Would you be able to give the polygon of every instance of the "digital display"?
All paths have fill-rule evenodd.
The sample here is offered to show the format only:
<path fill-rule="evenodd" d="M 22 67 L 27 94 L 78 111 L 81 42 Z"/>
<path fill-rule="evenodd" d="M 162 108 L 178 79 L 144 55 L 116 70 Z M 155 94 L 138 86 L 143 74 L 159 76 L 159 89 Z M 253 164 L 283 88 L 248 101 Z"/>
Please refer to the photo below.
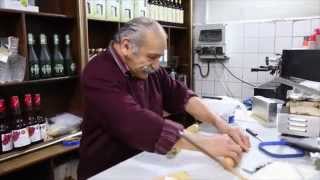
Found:
<path fill-rule="evenodd" d="M 199 41 L 206 42 L 221 42 L 222 40 L 222 29 L 213 29 L 209 30 L 201 30 L 200 32 Z"/>

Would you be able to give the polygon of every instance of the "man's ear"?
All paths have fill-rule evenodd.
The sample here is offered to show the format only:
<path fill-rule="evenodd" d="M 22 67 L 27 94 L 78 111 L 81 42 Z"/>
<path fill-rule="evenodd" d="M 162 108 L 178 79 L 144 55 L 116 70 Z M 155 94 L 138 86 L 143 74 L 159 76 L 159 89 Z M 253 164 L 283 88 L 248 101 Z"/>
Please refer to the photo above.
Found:
<path fill-rule="evenodd" d="M 120 43 L 120 49 L 123 55 L 123 56 L 127 57 L 129 55 L 130 51 L 130 43 L 129 39 L 125 38 L 123 38 Z"/>

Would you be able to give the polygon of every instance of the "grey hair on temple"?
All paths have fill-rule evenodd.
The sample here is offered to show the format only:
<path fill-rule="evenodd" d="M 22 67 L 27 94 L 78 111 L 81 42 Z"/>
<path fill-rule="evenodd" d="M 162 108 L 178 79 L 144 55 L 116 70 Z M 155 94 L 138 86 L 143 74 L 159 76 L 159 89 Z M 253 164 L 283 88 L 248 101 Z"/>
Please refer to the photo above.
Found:
<path fill-rule="evenodd" d="M 139 48 L 142 44 L 144 37 L 145 33 L 149 31 L 154 32 L 158 32 L 163 35 L 166 39 L 167 37 L 166 33 L 165 31 L 161 25 L 156 21 L 152 19 L 144 17 L 139 17 L 131 20 L 121 27 L 119 31 L 114 35 L 113 40 L 114 42 L 119 43 L 120 43 L 123 38 L 128 38 L 133 47 L 132 47 L 134 52 L 137 53 L 139 49 Z"/>

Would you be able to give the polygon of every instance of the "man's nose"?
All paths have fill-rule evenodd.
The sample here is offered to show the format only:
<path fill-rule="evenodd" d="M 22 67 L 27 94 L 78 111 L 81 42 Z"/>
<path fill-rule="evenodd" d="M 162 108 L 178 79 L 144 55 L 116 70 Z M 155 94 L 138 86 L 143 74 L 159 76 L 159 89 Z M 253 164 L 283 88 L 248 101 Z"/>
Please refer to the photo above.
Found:
<path fill-rule="evenodd" d="M 160 65 L 160 61 L 158 60 L 153 63 L 151 65 L 153 69 L 159 69 Z"/>

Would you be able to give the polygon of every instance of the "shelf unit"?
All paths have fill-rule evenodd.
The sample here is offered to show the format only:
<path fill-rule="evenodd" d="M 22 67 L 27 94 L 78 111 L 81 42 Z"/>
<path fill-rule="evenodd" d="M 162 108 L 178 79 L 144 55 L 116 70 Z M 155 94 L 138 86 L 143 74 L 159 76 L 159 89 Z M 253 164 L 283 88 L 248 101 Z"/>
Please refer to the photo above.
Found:
<path fill-rule="evenodd" d="M 74 76 L 59 77 L 47 79 L 33 80 L 29 80 L 27 69 L 24 82 L 13 82 L 0 84 L 0 96 L 4 98 L 8 101 L 8 97 L 15 95 L 22 97 L 25 93 L 40 93 L 42 98 L 42 109 L 46 115 L 51 116 L 64 112 L 70 112 L 82 117 L 83 108 L 82 95 L 80 81 L 80 76 L 82 71 L 89 60 L 89 48 L 106 48 L 115 32 L 123 25 L 123 22 L 116 22 L 93 19 L 87 19 L 86 12 L 86 5 L 85 0 L 59 0 L 49 1 L 35 0 L 38 4 L 40 12 L 38 13 L 4 9 L 0 9 L 0 22 L 1 26 L 6 28 L 0 28 L 0 37 L 15 36 L 19 38 L 19 52 L 22 56 L 27 57 L 28 50 L 27 43 L 27 34 L 32 32 L 37 39 L 37 45 L 35 48 L 38 55 L 39 45 L 38 37 L 40 33 L 45 33 L 48 38 L 49 50 L 53 49 L 50 47 L 53 33 L 58 33 L 61 37 L 66 33 L 70 34 L 71 38 L 71 49 L 73 57 L 77 65 L 78 74 Z M 168 35 L 168 56 L 169 60 L 173 56 L 179 56 L 177 72 L 186 74 L 188 86 L 191 87 L 192 77 L 191 49 L 192 47 L 192 24 L 191 20 L 192 0 L 184 0 L 183 6 L 185 11 L 184 20 L 184 24 L 178 24 L 163 22 L 159 22 L 164 28 Z M 75 151 L 78 147 L 65 150 L 60 148 L 59 152 L 50 151 L 50 155 L 43 155 L 40 160 L 37 156 L 37 152 L 32 153 L 1 163 L 1 167 L 8 167 L 19 159 L 30 158 L 37 159 L 37 164 L 45 163 L 37 168 L 27 167 L 31 164 L 25 163 L 20 163 L 19 168 L 11 169 L 7 168 L 6 172 L 13 172 L 17 170 L 26 170 L 26 172 L 19 172 L 17 176 L 32 177 L 33 172 L 37 172 L 42 171 L 42 179 L 53 179 L 52 174 L 48 176 L 48 168 L 53 168 L 54 160 L 52 157 L 59 156 L 65 152 Z M 11 179 L 12 174 L 7 176 Z M 54 145 L 52 149 L 57 148 Z M 44 149 L 40 151 L 48 151 Z"/>
<path fill-rule="evenodd" d="M 174 56 L 179 56 L 179 61 L 176 69 L 178 73 L 187 74 L 187 84 L 191 89 L 192 81 L 192 65 L 191 61 L 192 55 L 192 43 L 191 39 L 192 35 L 192 20 L 191 16 L 192 4 L 192 0 L 183 0 L 184 13 L 184 20 L 185 20 L 183 24 L 165 22 L 159 21 L 159 22 L 164 28 L 167 33 L 168 37 L 168 62 Z M 85 49 L 107 48 L 109 43 L 113 36 L 125 22 L 112 21 L 90 18 L 85 17 L 87 26 L 86 24 L 85 34 L 87 34 L 85 42 Z M 86 10 L 85 3 L 83 6 L 84 10 Z M 88 50 L 86 55 L 88 58 Z M 169 70 L 171 68 L 165 68 Z"/>
<path fill-rule="evenodd" d="M 82 116 L 82 103 L 80 85 L 80 75 L 84 66 L 85 58 L 81 50 L 83 46 L 83 40 L 82 23 L 83 19 L 81 6 L 82 0 L 57 0 L 53 1 L 38 1 L 39 13 L 5 9 L 0 9 L 0 37 L 14 36 L 19 38 L 19 54 L 25 57 L 28 56 L 27 34 L 32 32 L 36 41 L 35 50 L 39 56 L 39 37 L 40 33 L 46 34 L 48 39 L 48 49 L 51 56 L 52 50 L 52 34 L 57 33 L 63 43 L 62 37 L 66 34 L 70 34 L 71 42 L 71 49 L 72 55 L 77 66 L 77 75 L 73 76 L 55 77 L 46 79 L 30 80 L 28 74 L 28 59 L 26 58 L 26 68 L 24 81 L 20 82 L 11 82 L 0 84 L 0 97 L 5 99 L 8 107 L 9 96 L 17 95 L 21 98 L 25 93 L 41 93 L 41 98 L 42 110 L 45 115 L 50 117 L 63 112 L 70 112 Z M 68 148 L 59 145 L 43 149 L 33 153 L 34 152 L 1 162 L 0 172 L 5 167 L 5 173 L 1 172 L 0 177 L 5 179 L 7 178 L 16 177 L 14 173 L 6 174 L 10 172 L 17 172 L 17 177 L 21 176 L 28 177 L 35 177 L 42 179 L 54 179 L 47 174 L 52 174 L 52 168 L 54 168 L 54 157 L 77 150 L 78 147 Z M 40 160 L 37 155 L 43 151 L 50 151 L 50 153 L 42 154 Z M 28 158 L 27 162 L 33 163 L 17 163 L 17 160 L 22 160 Z M 31 164 L 43 164 L 35 169 Z M 19 153 L 20 151 L 14 150 L 7 155 Z M 64 46 L 62 43 L 60 49 L 63 50 Z M 1 156 L 6 156 L 6 153 Z"/>
<path fill-rule="evenodd" d="M 77 74 L 80 74 L 83 64 L 81 52 L 81 26 L 80 28 L 81 21 L 80 16 L 81 12 L 79 0 L 72 0 L 68 1 L 58 0 L 54 1 L 40 1 L 38 3 L 40 11 L 39 13 L 5 9 L 0 9 L 0 22 L 5 28 L 0 28 L 0 37 L 15 36 L 19 38 L 19 52 L 22 56 L 27 57 L 28 50 L 27 43 L 27 34 L 31 32 L 34 36 L 36 41 L 35 48 L 37 54 L 39 54 L 40 45 L 39 44 L 39 36 L 41 32 L 47 35 L 48 41 L 49 53 L 52 53 L 52 37 L 55 32 L 60 36 L 60 40 L 66 34 L 70 34 L 71 38 L 71 49 L 74 60 L 77 64 L 78 70 Z M 79 97 L 75 97 L 75 95 L 79 90 L 79 76 L 74 76 L 56 77 L 45 79 L 33 80 L 29 80 L 29 72 L 27 67 L 26 69 L 24 81 L 20 82 L 12 82 L 0 84 L 0 95 L 8 101 L 8 98 L 13 95 L 18 95 L 21 97 L 26 93 L 41 93 L 43 108 L 44 113 L 50 116 L 63 112 L 77 112 L 78 115 L 81 111 L 82 106 L 80 103 L 78 107 L 70 105 L 75 101 L 79 102 Z M 62 42 L 60 49 L 62 50 L 64 46 Z M 28 68 L 28 59 L 26 59 L 27 66 Z"/>

